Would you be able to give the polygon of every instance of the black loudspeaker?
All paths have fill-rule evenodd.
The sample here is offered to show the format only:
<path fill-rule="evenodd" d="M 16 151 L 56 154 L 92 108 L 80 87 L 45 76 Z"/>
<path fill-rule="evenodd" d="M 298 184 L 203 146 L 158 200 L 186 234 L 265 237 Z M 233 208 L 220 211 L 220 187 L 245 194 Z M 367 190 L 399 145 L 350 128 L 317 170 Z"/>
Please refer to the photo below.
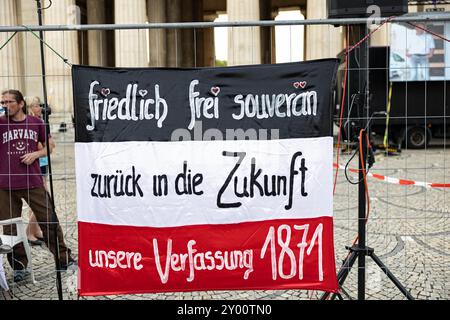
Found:
<path fill-rule="evenodd" d="M 367 8 L 372 5 L 379 6 L 381 17 L 385 17 L 401 15 L 408 13 L 408 0 L 327 0 L 327 6 L 328 18 L 332 19 L 337 18 L 363 18 L 372 16 L 373 12 L 367 13 Z"/>

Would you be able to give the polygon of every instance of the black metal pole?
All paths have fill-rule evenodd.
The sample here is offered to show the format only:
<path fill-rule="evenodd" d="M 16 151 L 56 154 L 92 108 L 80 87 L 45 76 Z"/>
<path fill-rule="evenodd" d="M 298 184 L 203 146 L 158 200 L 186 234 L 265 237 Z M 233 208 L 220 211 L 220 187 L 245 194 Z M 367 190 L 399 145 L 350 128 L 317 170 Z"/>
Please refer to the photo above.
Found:
<path fill-rule="evenodd" d="M 382 270 L 394 284 L 402 293 L 408 300 L 415 300 L 411 294 L 408 291 L 392 273 L 383 263 L 375 254 L 376 253 L 371 252 L 370 256 L 374 261 Z"/>
<path fill-rule="evenodd" d="M 360 145 L 362 149 L 361 151 L 362 155 L 362 159 L 359 163 L 359 173 L 358 196 L 358 300 L 365 300 L 365 270 L 366 264 L 365 260 L 366 254 L 366 227 L 365 223 L 366 209 L 365 188 L 363 170 L 367 169 L 366 168 L 366 154 L 365 150 L 366 148 L 365 137 L 366 133 L 364 129 L 361 135 L 360 134 L 361 141 Z"/>
<path fill-rule="evenodd" d="M 366 190 L 363 170 L 366 171 L 367 147 L 366 138 L 367 133 L 366 129 L 368 116 L 368 100 L 369 78 L 369 58 L 368 54 L 369 46 L 368 41 L 363 41 L 359 48 L 359 73 L 358 82 L 359 100 L 358 107 L 360 108 L 359 112 L 361 119 L 361 123 L 360 123 L 362 131 L 360 135 L 360 152 L 362 156 L 359 162 L 358 204 L 358 300 L 365 300 L 366 262 Z M 357 26 L 359 32 L 356 33 L 359 39 L 365 38 L 368 34 L 367 24 L 361 24 Z"/>
<path fill-rule="evenodd" d="M 42 70 L 43 96 L 45 112 L 43 112 L 46 131 L 46 146 L 48 161 L 49 176 L 50 192 L 50 199 L 52 207 L 51 218 L 51 228 L 54 228 L 54 232 L 55 254 L 54 256 L 55 260 L 57 282 L 57 286 L 58 296 L 59 300 L 63 300 L 62 288 L 61 275 L 61 269 L 58 238 L 57 232 L 59 223 L 56 215 L 54 199 L 54 194 L 52 174 L 51 161 L 49 138 L 50 134 L 50 129 L 48 115 L 48 107 L 47 90 L 46 83 L 45 60 L 44 49 L 42 40 L 40 43 L 41 66 Z M 42 6 L 40 0 L 36 0 L 37 4 L 38 22 L 40 27 L 42 25 Z M 44 39 L 43 31 L 39 31 L 39 35 L 40 39 Z"/>

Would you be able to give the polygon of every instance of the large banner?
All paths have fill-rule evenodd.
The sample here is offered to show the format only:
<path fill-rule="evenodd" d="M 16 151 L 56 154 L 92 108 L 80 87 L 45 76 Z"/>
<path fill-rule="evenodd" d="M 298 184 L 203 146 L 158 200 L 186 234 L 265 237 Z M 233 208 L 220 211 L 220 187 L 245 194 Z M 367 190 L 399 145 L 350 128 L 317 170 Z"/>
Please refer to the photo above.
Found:
<path fill-rule="evenodd" d="M 176 291 L 256 289 L 307 289 L 337 291 L 333 242 L 332 161 L 333 150 L 331 101 L 337 66 L 336 58 L 298 63 L 214 68 L 180 69 L 125 68 L 117 69 L 73 66 L 73 79 L 76 137 L 75 143 L 79 256 L 79 295 L 95 295 Z"/>

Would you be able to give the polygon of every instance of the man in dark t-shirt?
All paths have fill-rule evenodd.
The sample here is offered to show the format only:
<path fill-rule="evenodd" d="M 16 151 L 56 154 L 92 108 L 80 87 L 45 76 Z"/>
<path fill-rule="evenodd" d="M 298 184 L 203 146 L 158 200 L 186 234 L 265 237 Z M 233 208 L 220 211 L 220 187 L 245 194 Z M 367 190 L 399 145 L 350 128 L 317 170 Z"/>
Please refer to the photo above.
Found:
<path fill-rule="evenodd" d="M 7 90 L 2 93 L 0 103 L 6 110 L 6 114 L 0 117 L 0 220 L 10 219 L 21 216 L 22 206 L 22 198 L 26 201 L 35 214 L 37 220 L 43 232 L 45 242 L 50 251 L 55 255 L 58 249 L 60 256 L 60 263 L 62 270 L 75 263 L 71 256 L 69 251 L 64 242 L 62 230 L 58 222 L 56 228 L 50 223 L 58 219 L 55 215 L 52 221 L 53 211 L 52 203 L 48 193 L 45 189 L 38 159 L 46 154 L 46 145 L 45 124 L 41 119 L 27 115 L 24 111 L 26 107 L 22 94 L 16 90 Z M 23 244 L 19 243 L 13 248 L 13 252 L 8 255 L 8 260 L 14 271 L 14 281 L 24 280 L 26 267 L 28 263 Z M 4 226 L 4 234 L 14 234 L 15 230 L 10 226 Z M 55 231 L 57 232 L 58 242 L 58 248 L 55 242 Z M 38 150 L 39 141 L 45 147 Z"/>
<path fill-rule="evenodd" d="M 45 156 L 45 152 L 38 152 L 37 146 L 38 142 L 45 143 L 45 129 L 43 121 L 33 116 L 25 116 L 23 120 L 19 121 L 15 121 L 8 117 L 4 116 L 0 118 L 0 155 L 6 155 L 5 161 L 0 161 L 0 189 L 9 189 L 13 190 L 33 188 L 43 186 L 43 181 L 38 161 L 34 161 L 41 156 Z"/>

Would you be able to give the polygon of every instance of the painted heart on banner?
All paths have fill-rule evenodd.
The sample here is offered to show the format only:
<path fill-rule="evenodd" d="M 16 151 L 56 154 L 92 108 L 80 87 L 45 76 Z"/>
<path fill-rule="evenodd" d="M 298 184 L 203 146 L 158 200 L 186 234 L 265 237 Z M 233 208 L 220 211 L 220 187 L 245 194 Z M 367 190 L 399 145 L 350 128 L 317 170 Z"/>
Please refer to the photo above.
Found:
<path fill-rule="evenodd" d="M 142 97 L 146 96 L 148 92 L 147 90 L 142 89 L 138 91 L 139 95 Z"/>
<path fill-rule="evenodd" d="M 110 89 L 108 88 L 102 88 L 101 90 L 101 94 L 105 97 L 109 95 L 110 93 Z"/>
<path fill-rule="evenodd" d="M 305 82 L 307 81 L 296 81 L 298 82 L 294 82 L 293 85 L 297 90 L 299 87 L 303 89 L 305 88 L 307 83 Z"/>
<path fill-rule="evenodd" d="M 216 96 L 218 95 L 220 91 L 220 87 L 215 86 L 211 87 L 211 90 L 210 90 L 212 94 Z"/>

